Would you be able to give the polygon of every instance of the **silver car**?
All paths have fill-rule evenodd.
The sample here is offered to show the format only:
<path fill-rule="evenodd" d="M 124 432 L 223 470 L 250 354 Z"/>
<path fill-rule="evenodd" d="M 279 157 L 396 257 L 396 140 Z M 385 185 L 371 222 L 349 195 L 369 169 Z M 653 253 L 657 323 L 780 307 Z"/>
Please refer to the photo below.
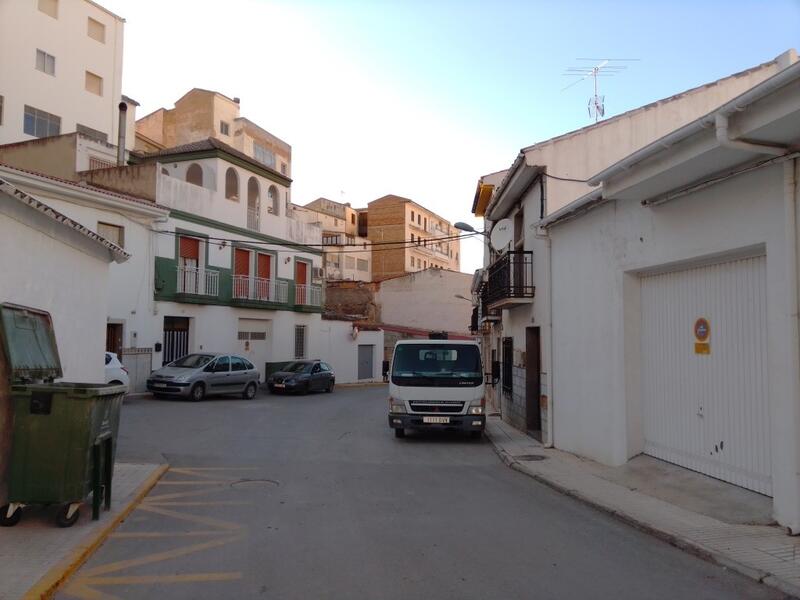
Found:
<path fill-rule="evenodd" d="M 240 356 L 214 353 L 196 353 L 187 355 L 151 373 L 147 381 L 147 389 L 157 397 L 166 396 L 185 397 L 197 402 L 209 395 L 238 394 L 247 400 L 256 397 L 260 376 L 259 372 L 250 361 Z"/>

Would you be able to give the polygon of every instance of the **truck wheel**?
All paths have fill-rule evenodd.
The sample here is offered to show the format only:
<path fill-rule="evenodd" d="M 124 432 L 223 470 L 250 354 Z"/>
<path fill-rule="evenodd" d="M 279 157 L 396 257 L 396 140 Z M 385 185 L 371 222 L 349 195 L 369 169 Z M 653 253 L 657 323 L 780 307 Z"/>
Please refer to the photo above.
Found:
<path fill-rule="evenodd" d="M 394 432 L 396 438 L 405 438 L 405 430 L 402 428 L 396 428 L 395 427 Z"/>
<path fill-rule="evenodd" d="M 191 389 L 190 394 L 190 399 L 195 402 L 202 401 L 205 396 L 205 387 L 202 383 L 198 383 Z"/>
<path fill-rule="evenodd" d="M 243 398 L 246 399 L 251 400 L 255 397 L 257 392 L 257 388 L 256 384 L 251 382 L 245 389 L 243 393 Z"/>
<path fill-rule="evenodd" d="M 14 512 L 10 517 L 7 516 L 8 512 L 9 505 L 5 505 L 0 508 L 0 526 L 7 527 L 12 527 L 18 524 L 21 518 L 21 508 L 17 508 Z"/>
<path fill-rule="evenodd" d="M 75 510 L 71 517 L 67 518 L 70 506 L 70 502 L 60 506 L 56 518 L 56 523 L 59 527 L 66 528 L 73 526 L 79 518 L 80 514 L 80 509 Z"/>

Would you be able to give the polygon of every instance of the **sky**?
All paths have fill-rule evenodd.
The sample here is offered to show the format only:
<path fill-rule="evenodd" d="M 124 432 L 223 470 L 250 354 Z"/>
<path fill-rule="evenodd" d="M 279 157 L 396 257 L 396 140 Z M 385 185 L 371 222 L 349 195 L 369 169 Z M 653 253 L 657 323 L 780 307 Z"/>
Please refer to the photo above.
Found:
<path fill-rule="evenodd" d="M 591 123 L 586 107 L 593 90 L 588 80 L 563 90 L 573 79 L 562 75 L 568 67 L 593 65 L 577 58 L 637 58 L 621 74 L 600 80 L 608 117 L 773 59 L 787 49 L 800 47 L 800 0 L 729 1 L 675 0 L 670 2 L 616 1 L 428 0 L 377 1 L 355 0 L 100 0 L 101 4 L 126 19 L 122 92 L 140 102 L 137 118 L 173 103 L 194 86 L 241 98 L 241 114 L 292 145 L 292 201 L 302 205 L 321 196 L 360 207 L 388 193 L 409 197 L 449 220 L 481 225 L 470 213 L 477 180 L 483 174 L 508 168 L 521 148 Z M 462 271 L 470 272 L 481 265 L 482 247 L 477 238 L 462 241 Z"/>

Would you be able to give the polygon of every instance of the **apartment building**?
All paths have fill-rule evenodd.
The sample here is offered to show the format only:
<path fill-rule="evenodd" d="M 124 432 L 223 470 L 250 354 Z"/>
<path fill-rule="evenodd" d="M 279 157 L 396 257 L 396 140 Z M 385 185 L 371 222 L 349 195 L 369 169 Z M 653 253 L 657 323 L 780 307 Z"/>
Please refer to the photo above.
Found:
<path fill-rule="evenodd" d="M 175 101 L 173 109 L 160 108 L 136 121 L 136 150 L 148 153 L 214 138 L 254 159 L 285 177 L 291 177 L 291 146 L 248 119 L 240 116 L 240 98 L 231 98 L 216 91 L 194 88 Z"/>
<path fill-rule="evenodd" d="M 377 281 L 429 268 L 439 268 L 460 271 L 460 240 L 456 237 L 459 232 L 446 220 L 410 199 L 394 195 L 387 195 L 368 203 L 366 220 L 368 239 L 373 245 L 373 279 Z"/>
<path fill-rule="evenodd" d="M 349 203 L 342 203 L 323 198 L 319 198 L 303 206 L 293 206 L 294 218 L 301 221 L 316 224 L 321 227 L 326 280 L 334 280 L 371 281 L 372 254 L 368 238 L 358 235 L 358 211 L 352 208 Z"/>
<path fill-rule="evenodd" d="M 127 123 L 132 130 L 137 103 L 121 95 L 124 20 L 91 0 L 3 0 L 0 4 L 0 145 L 73 132 L 78 132 L 106 143 L 117 141 L 120 103 L 125 102 Z M 130 151 L 135 146 L 132 136 L 125 147 Z"/>

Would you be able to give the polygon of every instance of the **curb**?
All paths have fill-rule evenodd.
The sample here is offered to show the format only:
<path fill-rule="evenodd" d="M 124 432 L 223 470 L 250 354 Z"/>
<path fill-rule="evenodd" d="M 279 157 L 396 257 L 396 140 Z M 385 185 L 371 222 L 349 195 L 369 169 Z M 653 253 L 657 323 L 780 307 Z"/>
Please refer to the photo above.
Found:
<path fill-rule="evenodd" d="M 82 566 L 82 565 L 116 528 L 134 509 L 150 491 L 169 468 L 169 464 L 162 464 L 156 468 L 138 488 L 129 502 L 107 523 L 96 531 L 92 537 L 73 549 L 69 555 L 52 568 L 43 576 L 22 596 L 22 600 L 37 600 L 51 598 L 61 584 Z"/>
<path fill-rule="evenodd" d="M 575 499 L 645 533 L 650 535 L 699 558 L 728 569 L 796 598 L 800 598 L 800 588 L 781 579 L 770 573 L 745 564 L 730 558 L 723 553 L 709 549 L 702 545 L 687 538 L 656 527 L 627 513 L 602 504 L 575 490 L 562 485 L 539 474 L 528 471 L 516 460 L 504 450 L 499 447 L 491 437 L 487 435 L 496 453 L 507 466 L 543 484 L 560 493 Z"/>

